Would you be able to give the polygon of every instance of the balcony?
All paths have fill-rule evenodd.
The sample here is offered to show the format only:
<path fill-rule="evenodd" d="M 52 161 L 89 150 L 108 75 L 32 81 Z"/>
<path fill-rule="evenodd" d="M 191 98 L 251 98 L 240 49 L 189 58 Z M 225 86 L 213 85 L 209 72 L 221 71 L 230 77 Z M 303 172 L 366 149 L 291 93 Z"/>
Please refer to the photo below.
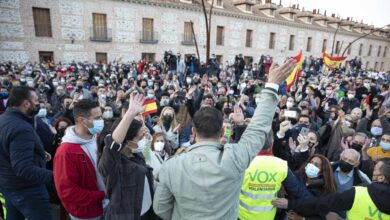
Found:
<path fill-rule="evenodd" d="M 183 40 L 181 42 L 182 45 L 189 45 L 187 46 L 195 45 L 195 41 L 192 33 L 185 33 L 187 34 L 183 34 L 182 37 Z"/>
<path fill-rule="evenodd" d="M 112 31 L 110 28 L 102 27 L 94 27 L 90 28 L 90 39 L 91 41 L 106 42 L 111 42 L 112 40 Z"/>
<path fill-rule="evenodd" d="M 140 34 L 140 43 L 149 44 L 157 44 L 158 42 L 158 32 L 148 31 L 141 31 Z"/>

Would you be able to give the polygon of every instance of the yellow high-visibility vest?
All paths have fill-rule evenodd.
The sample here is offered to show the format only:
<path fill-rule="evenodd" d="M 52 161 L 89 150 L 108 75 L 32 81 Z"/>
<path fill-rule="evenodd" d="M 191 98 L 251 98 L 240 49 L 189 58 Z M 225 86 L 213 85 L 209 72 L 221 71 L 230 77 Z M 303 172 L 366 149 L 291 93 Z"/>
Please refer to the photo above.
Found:
<path fill-rule="evenodd" d="M 4 218 L 6 218 L 6 211 L 5 204 L 5 200 L 2 194 L 0 192 L 0 202 L 1 200 L 3 210 L 2 211 L 4 215 Z"/>
<path fill-rule="evenodd" d="M 281 187 L 284 180 L 287 176 L 288 172 L 288 167 L 287 162 L 279 158 L 271 156 L 257 156 L 251 163 L 247 170 L 246 170 L 242 188 L 241 188 L 239 212 L 239 220 L 246 220 L 260 219 L 265 220 L 273 220 L 276 214 L 276 208 L 270 203 L 277 198 L 277 194 Z"/>
<path fill-rule="evenodd" d="M 353 204 L 352 208 L 348 211 L 347 212 L 347 218 L 350 220 L 390 220 L 390 215 L 380 212 L 371 198 L 366 187 L 355 187 L 355 195 Z"/>

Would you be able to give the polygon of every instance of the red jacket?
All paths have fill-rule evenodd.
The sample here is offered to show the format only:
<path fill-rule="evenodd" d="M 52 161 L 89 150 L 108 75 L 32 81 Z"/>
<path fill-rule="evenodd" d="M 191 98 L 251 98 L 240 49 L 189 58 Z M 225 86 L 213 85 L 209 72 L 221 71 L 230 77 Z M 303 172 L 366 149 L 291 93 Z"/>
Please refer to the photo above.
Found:
<path fill-rule="evenodd" d="M 66 210 L 73 216 L 80 218 L 94 218 L 103 215 L 102 201 L 105 196 L 105 192 L 98 190 L 97 185 L 96 173 L 92 162 L 88 156 L 83 150 L 80 145 L 71 143 L 62 143 L 59 147 L 54 158 L 54 167 L 53 172 L 56 190 L 61 201 Z"/>

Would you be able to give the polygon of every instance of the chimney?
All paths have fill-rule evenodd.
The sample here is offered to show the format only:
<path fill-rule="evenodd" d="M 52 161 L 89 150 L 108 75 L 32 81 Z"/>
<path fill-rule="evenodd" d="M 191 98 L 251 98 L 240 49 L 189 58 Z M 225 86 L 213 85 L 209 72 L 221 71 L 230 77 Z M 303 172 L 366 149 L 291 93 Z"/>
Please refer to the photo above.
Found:
<path fill-rule="evenodd" d="M 326 11 L 327 13 L 326 9 L 324 12 L 324 16 L 326 16 Z"/>
<path fill-rule="evenodd" d="M 297 4 L 297 8 L 299 11 L 299 4 Z"/>
<path fill-rule="evenodd" d="M 317 14 L 320 14 L 320 9 L 317 9 Z"/>
<path fill-rule="evenodd" d="M 331 17 L 335 18 L 335 13 L 332 13 Z"/>
<path fill-rule="evenodd" d="M 293 3 L 292 8 L 295 9 L 296 5 L 294 4 Z"/>
<path fill-rule="evenodd" d="M 350 17 L 347 17 L 347 21 L 351 20 L 350 19 Z"/>
<path fill-rule="evenodd" d="M 311 13 L 316 14 L 316 9 L 313 9 L 313 12 Z"/>

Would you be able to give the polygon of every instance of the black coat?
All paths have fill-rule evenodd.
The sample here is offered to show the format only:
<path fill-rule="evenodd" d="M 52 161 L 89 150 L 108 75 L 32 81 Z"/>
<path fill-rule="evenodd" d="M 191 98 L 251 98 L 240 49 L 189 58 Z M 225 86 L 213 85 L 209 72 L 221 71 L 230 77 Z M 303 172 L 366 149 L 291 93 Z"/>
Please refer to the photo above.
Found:
<path fill-rule="evenodd" d="M 146 165 L 145 161 L 141 154 L 134 154 L 134 157 L 127 157 L 119 152 L 123 145 L 118 144 L 113 140 L 111 135 L 107 135 L 105 139 L 105 146 L 101 157 L 98 163 L 99 169 L 103 176 L 108 197 L 110 201 L 108 215 L 105 219 L 126 220 L 141 220 L 140 213 L 141 213 L 144 190 L 145 178 L 146 175 L 148 181 L 151 194 L 151 198 L 153 198 L 153 179 L 152 168 Z M 143 219 L 157 219 L 156 215 L 150 211 L 145 214 L 148 218 L 143 217 Z"/>
<path fill-rule="evenodd" d="M 34 119 L 26 116 L 16 108 L 8 108 L 4 114 L 0 116 L 0 186 L 5 189 L 12 190 L 25 189 L 23 188 L 42 186 L 40 185 L 52 183 L 53 179 L 53 175 L 52 172 L 46 169 L 45 153 L 43 143 L 34 128 Z"/>

